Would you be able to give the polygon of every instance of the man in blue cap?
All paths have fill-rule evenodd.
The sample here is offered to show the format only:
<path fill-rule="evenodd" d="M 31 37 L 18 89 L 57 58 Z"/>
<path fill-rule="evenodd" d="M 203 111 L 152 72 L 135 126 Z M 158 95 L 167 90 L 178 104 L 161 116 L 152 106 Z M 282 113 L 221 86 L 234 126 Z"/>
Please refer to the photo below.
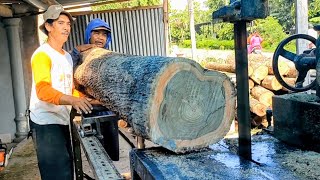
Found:
<path fill-rule="evenodd" d="M 73 49 L 72 53 L 71 54 L 73 60 L 73 64 L 75 68 L 78 64 L 79 66 L 80 57 L 80 53 L 94 47 L 98 47 L 108 49 L 111 42 L 111 29 L 109 25 L 104 21 L 98 18 L 91 20 L 87 27 L 85 31 L 85 34 L 84 45 L 80 45 Z"/>

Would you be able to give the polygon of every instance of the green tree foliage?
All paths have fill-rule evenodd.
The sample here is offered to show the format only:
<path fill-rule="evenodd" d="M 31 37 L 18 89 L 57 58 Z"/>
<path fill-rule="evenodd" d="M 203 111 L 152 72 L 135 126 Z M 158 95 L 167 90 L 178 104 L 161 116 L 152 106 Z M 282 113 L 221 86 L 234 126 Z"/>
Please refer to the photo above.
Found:
<path fill-rule="evenodd" d="M 218 10 L 219 8 L 225 5 L 225 0 L 207 0 L 205 3 L 205 4 L 209 9 L 211 12 Z"/>
<path fill-rule="evenodd" d="M 108 4 L 100 6 L 94 6 L 92 7 L 93 11 L 109 10 L 114 9 L 132 8 L 135 7 L 148 6 L 159 5 L 163 2 L 160 0 L 132 0 L 128 1 L 117 3 Z"/>
<path fill-rule="evenodd" d="M 307 1 L 309 2 L 309 18 L 311 18 L 320 17 L 320 0 L 311 0 Z"/>
<path fill-rule="evenodd" d="M 310 21 L 314 24 L 320 24 L 320 0 L 310 0 L 308 1 L 309 3 L 309 17 Z"/>
<path fill-rule="evenodd" d="M 189 24 L 190 24 L 189 20 L 189 16 L 188 7 L 187 7 L 183 10 L 170 10 L 169 17 L 170 32 L 171 42 L 175 43 L 176 44 L 181 44 L 184 40 L 189 39 L 190 39 L 190 33 Z M 201 10 L 200 5 L 199 3 L 195 2 L 194 3 L 194 18 L 195 24 L 206 22 L 210 22 L 211 21 L 211 17 L 209 12 L 207 11 Z"/>
<path fill-rule="evenodd" d="M 263 48 L 272 50 L 276 48 L 279 43 L 285 38 L 287 37 L 286 33 L 284 33 L 283 28 L 279 23 L 277 19 L 273 17 L 270 16 L 265 19 L 259 19 L 254 21 L 254 24 L 253 29 L 258 31 L 263 39 L 263 43 L 262 44 Z"/>
<path fill-rule="evenodd" d="M 189 19 L 187 9 L 186 9 L 182 11 L 180 10 L 172 10 L 170 13 L 169 17 L 170 33 L 171 41 L 174 43 L 178 44 L 182 42 L 186 39 L 190 39 L 189 36 Z"/>
<path fill-rule="evenodd" d="M 221 24 L 216 24 L 215 27 L 215 31 L 217 35 L 217 39 L 222 40 L 233 40 L 234 38 L 234 25 L 230 23 L 219 23 Z"/>
<path fill-rule="evenodd" d="M 294 0 L 270 0 L 268 1 L 269 5 L 270 16 L 276 18 L 283 27 L 286 32 L 290 32 L 290 31 L 294 25 L 294 11 L 295 13 L 294 4 Z"/>

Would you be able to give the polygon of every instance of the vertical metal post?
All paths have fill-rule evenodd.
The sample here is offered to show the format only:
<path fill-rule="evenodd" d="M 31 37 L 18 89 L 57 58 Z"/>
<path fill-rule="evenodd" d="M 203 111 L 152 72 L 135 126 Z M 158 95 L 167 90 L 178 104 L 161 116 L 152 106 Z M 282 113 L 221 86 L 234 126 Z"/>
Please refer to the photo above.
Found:
<path fill-rule="evenodd" d="M 251 160 L 251 136 L 250 132 L 251 128 L 250 115 L 249 100 L 248 67 L 247 41 L 246 21 L 237 21 L 234 23 L 235 45 L 235 53 L 236 67 L 237 101 L 237 111 L 238 121 L 239 143 L 239 155 L 247 159 Z"/>
<path fill-rule="evenodd" d="M 137 136 L 137 148 L 140 149 L 145 149 L 145 139 L 140 136 Z"/>
<path fill-rule="evenodd" d="M 320 40 L 319 31 L 320 29 L 317 30 L 318 36 L 316 43 L 316 51 L 315 51 L 317 63 L 316 68 L 316 94 L 319 98 L 320 96 Z M 319 24 L 317 28 L 320 28 L 320 26 Z"/>
<path fill-rule="evenodd" d="M 79 136 L 77 130 L 77 128 L 74 122 L 74 119 L 76 115 L 76 110 L 74 109 L 72 109 L 70 115 L 70 121 L 71 139 L 72 143 L 73 157 L 75 172 L 76 177 L 74 178 L 77 180 L 83 180 L 83 171 L 81 154 L 81 150 Z"/>

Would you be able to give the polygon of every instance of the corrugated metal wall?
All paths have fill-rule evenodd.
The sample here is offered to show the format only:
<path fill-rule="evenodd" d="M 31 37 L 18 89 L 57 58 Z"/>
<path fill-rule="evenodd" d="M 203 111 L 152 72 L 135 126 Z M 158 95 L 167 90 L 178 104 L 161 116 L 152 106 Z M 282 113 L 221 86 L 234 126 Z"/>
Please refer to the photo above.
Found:
<path fill-rule="evenodd" d="M 166 56 L 165 45 L 165 39 L 163 17 L 163 7 L 156 7 L 158 8 L 142 9 L 138 9 L 123 11 L 113 11 L 95 14 L 76 16 L 77 20 L 73 26 L 71 35 L 70 35 L 69 39 L 65 45 L 65 49 L 70 50 L 75 46 L 79 45 L 84 43 L 84 32 L 87 25 L 92 19 L 96 18 L 100 18 L 108 23 L 111 27 L 112 33 L 112 37 L 111 50 L 116 52 L 135 55 L 148 56 L 157 55 L 162 56 Z"/>

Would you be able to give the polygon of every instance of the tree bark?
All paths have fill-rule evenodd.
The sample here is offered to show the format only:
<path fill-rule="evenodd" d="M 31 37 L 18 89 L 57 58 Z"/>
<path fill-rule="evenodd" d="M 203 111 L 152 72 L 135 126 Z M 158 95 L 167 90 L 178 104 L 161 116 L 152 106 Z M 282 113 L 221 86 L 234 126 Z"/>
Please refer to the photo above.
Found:
<path fill-rule="evenodd" d="M 86 52 L 83 56 L 83 63 L 75 70 L 75 81 L 78 86 L 83 86 L 85 93 L 90 95 L 102 102 L 108 108 L 119 113 L 120 117 L 129 123 L 132 127 L 137 135 L 141 136 L 172 151 L 180 153 L 208 146 L 220 140 L 225 136 L 229 129 L 235 114 L 235 88 L 227 76 L 220 72 L 204 70 L 197 62 L 183 58 L 174 58 L 154 56 L 150 57 L 132 56 L 114 53 L 103 49 L 97 48 Z"/>
<path fill-rule="evenodd" d="M 229 64 L 228 62 L 228 64 L 224 64 L 215 62 L 208 62 L 205 67 L 211 70 L 215 70 L 224 72 L 235 73 L 235 64 L 234 62 Z M 253 69 L 249 64 L 248 66 L 248 76 L 249 76 L 253 73 Z"/>

